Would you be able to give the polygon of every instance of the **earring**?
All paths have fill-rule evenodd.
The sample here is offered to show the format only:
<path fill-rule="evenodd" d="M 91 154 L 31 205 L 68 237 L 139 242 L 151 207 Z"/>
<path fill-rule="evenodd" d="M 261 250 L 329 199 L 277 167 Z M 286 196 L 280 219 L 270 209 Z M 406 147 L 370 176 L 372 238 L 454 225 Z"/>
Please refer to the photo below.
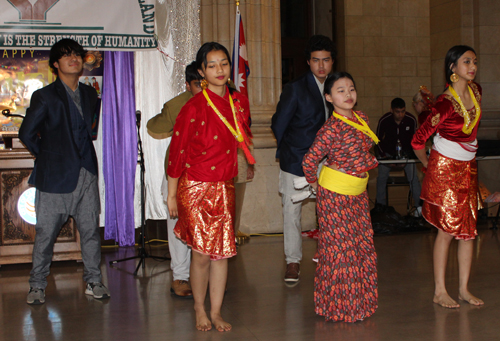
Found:
<path fill-rule="evenodd" d="M 208 87 L 208 83 L 206 79 L 204 77 L 200 82 L 200 84 L 203 90 L 204 90 Z"/>
<path fill-rule="evenodd" d="M 450 76 L 450 80 L 454 83 L 458 82 L 459 80 L 459 76 L 455 73 L 454 73 Z"/>

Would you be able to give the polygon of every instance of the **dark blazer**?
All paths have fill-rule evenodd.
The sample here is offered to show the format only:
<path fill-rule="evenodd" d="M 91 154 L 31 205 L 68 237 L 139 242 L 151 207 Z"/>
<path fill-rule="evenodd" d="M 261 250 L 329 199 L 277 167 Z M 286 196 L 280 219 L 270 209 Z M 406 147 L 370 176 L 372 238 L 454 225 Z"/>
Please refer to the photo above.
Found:
<path fill-rule="evenodd" d="M 318 131 L 325 122 L 325 108 L 322 95 L 317 85 L 313 73 L 309 72 L 290 83 L 286 84 L 281 95 L 276 111 L 272 118 L 272 123 L 271 128 L 277 140 L 277 149 L 276 156 L 279 160 L 281 170 L 299 176 L 304 176 L 302 168 L 302 159 L 312 144 Z"/>
<path fill-rule="evenodd" d="M 41 191 L 52 193 L 71 193 L 76 187 L 81 166 L 80 153 L 73 133 L 67 92 L 61 80 L 57 78 L 55 82 L 33 93 L 30 105 L 26 112 L 26 116 L 19 130 L 19 137 L 26 147 L 35 157 L 35 166 L 28 182 Z M 97 93 L 92 87 L 79 83 L 83 116 L 89 137 L 91 142 L 92 121 L 93 116 L 97 108 Z M 92 143 L 90 143 L 92 160 L 97 167 L 97 161 L 96 154 Z"/>

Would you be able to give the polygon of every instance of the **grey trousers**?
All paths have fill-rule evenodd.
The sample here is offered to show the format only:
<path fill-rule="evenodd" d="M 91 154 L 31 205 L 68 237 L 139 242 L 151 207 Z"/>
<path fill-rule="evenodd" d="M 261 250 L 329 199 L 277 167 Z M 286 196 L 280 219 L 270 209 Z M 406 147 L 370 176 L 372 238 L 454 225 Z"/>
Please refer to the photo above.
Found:
<path fill-rule="evenodd" d="M 167 206 L 167 223 L 168 245 L 171 259 L 170 266 L 173 276 L 173 280 L 183 280 L 188 281 L 190 277 L 191 253 L 191 249 L 188 245 L 178 238 L 176 236 L 174 232 L 174 228 L 178 220 L 177 218 L 174 219 L 170 218 Z M 167 204 L 168 190 L 168 184 L 165 173 L 164 174 L 161 187 L 161 191 L 164 203 Z"/>
<path fill-rule="evenodd" d="M 414 201 L 414 205 L 417 207 L 419 206 L 421 190 L 421 186 L 417 174 L 416 165 L 413 163 L 409 163 L 405 165 L 404 170 L 411 189 Z M 387 193 L 386 185 L 389 175 L 391 168 L 385 165 L 379 164 L 378 169 L 377 186 L 376 203 L 386 205 L 387 201 L 386 199 Z"/>
<path fill-rule="evenodd" d="M 87 282 L 102 282 L 100 267 L 101 255 L 101 242 L 98 223 L 100 207 L 97 177 L 86 170 L 81 168 L 76 189 L 71 193 L 58 194 L 36 191 L 35 205 L 37 220 L 35 228 L 36 234 L 32 257 L 33 267 L 30 274 L 29 282 L 31 287 L 45 289 L 47 285 L 47 277 L 50 272 L 50 268 L 53 252 L 54 244 L 63 224 L 72 216 L 80 233 L 82 258 L 84 266 L 83 280 Z"/>
<path fill-rule="evenodd" d="M 186 245 L 183 241 L 176 237 L 174 230 L 175 225 L 178 219 L 171 219 L 168 215 L 167 221 L 168 245 L 171 259 L 170 266 L 172 270 L 173 276 L 173 280 L 183 280 L 188 281 L 190 277 L 191 251 L 191 248 Z"/>
<path fill-rule="evenodd" d="M 302 202 L 293 203 L 291 199 L 292 195 L 299 193 L 306 190 L 298 190 L 294 188 L 293 179 L 298 178 L 298 176 L 280 170 L 279 177 L 279 191 L 282 195 L 283 215 L 284 227 L 283 225 L 284 241 L 284 250 L 286 263 L 300 263 L 302 256 L 302 228 L 301 224 Z"/>

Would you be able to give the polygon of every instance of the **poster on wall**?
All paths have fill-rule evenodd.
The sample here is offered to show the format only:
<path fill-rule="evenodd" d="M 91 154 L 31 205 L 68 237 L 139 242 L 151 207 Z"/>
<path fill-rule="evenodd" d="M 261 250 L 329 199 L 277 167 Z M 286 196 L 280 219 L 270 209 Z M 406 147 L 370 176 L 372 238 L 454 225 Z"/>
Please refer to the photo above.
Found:
<path fill-rule="evenodd" d="M 97 0 L 75 1 L 53 0 L 0 0 L 0 48 L 9 49 L 49 49 L 56 42 L 64 38 L 70 38 L 77 41 L 83 46 L 88 49 L 92 48 L 102 50 L 126 50 L 131 51 L 157 48 L 157 43 L 154 34 L 155 0 Z"/>
<path fill-rule="evenodd" d="M 30 105 L 30 100 L 33 92 L 53 82 L 57 78 L 51 70 L 49 66 L 49 51 L 35 50 L 0 50 L 2 54 L 0 61 L 0 110 L 9 109 L 10 113 L 22 116 L 25 116 L 26 110 Z M 104 53 L 101 51 L 94 50 L 88 51 L 84 59 L 84 69 L 79 81 L 96 89 L 99 98 L 101 98 L 102 81 L 103 71 L 103 59 Z M 23 119 L 20 117 L 6 117 L 0 114 L 0 137 L 5 133 L 17 133 L 21 124 Z M 93 138 L 97 136 L 99 117 L 95 116 L 93 126 Z"/>

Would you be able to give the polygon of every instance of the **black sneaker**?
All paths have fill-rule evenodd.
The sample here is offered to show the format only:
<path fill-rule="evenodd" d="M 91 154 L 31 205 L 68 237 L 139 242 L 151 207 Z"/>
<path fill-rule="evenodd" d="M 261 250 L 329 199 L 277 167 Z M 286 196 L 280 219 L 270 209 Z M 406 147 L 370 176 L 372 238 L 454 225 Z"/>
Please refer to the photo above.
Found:
<path fill-rule="evenodd" d="M 93 282 L 95 283 L 87 283 L 85 294 L 93 296 L 96 299 L 101 299 L 110 298 L 110 292 L 102 283 L 98 282 Z"/>

